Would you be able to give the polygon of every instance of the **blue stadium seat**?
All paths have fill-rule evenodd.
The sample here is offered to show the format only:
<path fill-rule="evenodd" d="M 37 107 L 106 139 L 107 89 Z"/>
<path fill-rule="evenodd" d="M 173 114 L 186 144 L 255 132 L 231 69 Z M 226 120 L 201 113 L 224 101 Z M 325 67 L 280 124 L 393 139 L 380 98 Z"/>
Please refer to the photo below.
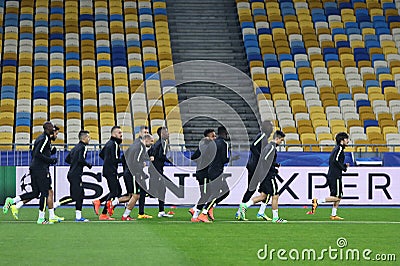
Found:
<path fill-rule="evenodd" d="M 369 127 L 379 127 L 379 124 L 377 120 L 364 120 L 364 131 L 366 134 L 366 129 Z"/>
<path fill-rule="evenodd" d="M 359 108 L 363 106 L 371 106 L 370 101 L 368 100 L 358 100 L 356 103 L 357 112 L 359 112 Z"/>

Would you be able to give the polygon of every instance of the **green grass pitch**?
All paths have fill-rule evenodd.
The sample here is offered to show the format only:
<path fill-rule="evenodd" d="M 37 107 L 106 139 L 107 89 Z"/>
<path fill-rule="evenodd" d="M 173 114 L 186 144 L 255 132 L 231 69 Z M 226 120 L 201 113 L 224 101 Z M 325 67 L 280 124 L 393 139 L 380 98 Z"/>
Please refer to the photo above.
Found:
<path fill-rule="evenodd" d="M 336 242 L 339 237 L 345 237 L 348 245 L 344 249 L 372 250 L 371 258 L 378 253 L 396 255 L 396 261 L 392 262 L 331 260 L 327 253 L 318 264 L 327 265 L 373 265 L 400 265 L 400 213 L 398 208 L 340 208 L 338 214 L 344 217 L 344 221 L 329 221 L 330 208 L 318 208 L 316 215 L 305 215 L 306 210 L 301 208 L 280 208 L 280 216 L 288 220 L 288 224 L 273 224 L 269 222 L 260 221 L 255 218 L 257 208 L 249 208 L 247 216 L 250 222 L 239 222 L 234 219 L 236 208 L 217 208 L 214 213 L 217 220 L 212 224 L 194 224 L 189 222 L 190 217 L 186 208 L 177 208 L 175 217 L 171 219 L 161 219 L 156 217 L 150 220 L 99 222 L 91 208 L 84 208 L 82 215 L 93 222 L 79 224 L 72 221 L 74 217 L 74 208 L 57 208 L 57 214 L 65 217 L 67 221 L 53 225 L 37 225 L 35 221 L 37 217 L 37 208 L 21 208 L 19 221 L 14 221 L 10 213 L 0 216 L 0 265 L 213 265 L 280 265 L 291 264 L 306 265 L 315 264 L 315 261 L 303 260 L 296 261 L 289 258 L 288 261 L 279 260 L 275 251 L 273 261 L 268 257 L 261 261 L 256 254 L 268 244 L 268 249 L 284 249 L 288 252 L 292 249 L 298 249 L 301 255 L 302 249 L 315 249 L 318 257 L 323 248 L 338 248 Z M 147 213 L 157 216 L 157 208 L 147 208 Z M 113 217 L 121 217 L 124 208 L 119 207 Z M 266 213 L 271 214 L 269 208 Z M 135 216 L 138 210 L 134 210 Z"/>

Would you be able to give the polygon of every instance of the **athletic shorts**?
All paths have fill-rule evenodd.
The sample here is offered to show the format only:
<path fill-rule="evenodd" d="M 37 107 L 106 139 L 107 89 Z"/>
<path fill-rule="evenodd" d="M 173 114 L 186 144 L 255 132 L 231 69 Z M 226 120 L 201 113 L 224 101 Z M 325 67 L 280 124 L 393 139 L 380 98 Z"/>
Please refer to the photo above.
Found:
<path fill-rule="evenodd" d="M 261 183 L 258 191 L 261 193 L 265 193 L 266 195 L 273 196 L 278 195 L 278 186 L 276 180 L 276 178 L 272 178 L 266 177 Z"/>
<path fill-rule="evenodd" d="M 104 176 L 107 181 L 107 184 L 110 191 L 110 194 L 111 198 L 116 197 L 117 197 L 121 196 L 122 192 L 122 190 L 118 177 L 115 175 L 111 176 Z"/>
<path fill-rule="evenodd" d="M 131 171 L 125 171 L 123 178 L 124 178 L 124 182 L 126 187 L 127 193 L 132 194 L 139 194 L 141 190 L 141 188 L 137 182 L 136 181 L 136 176 L 134 176 L 129 172 Z"/>
<path fill-rule="evenodd" d="M 338 198 L 342 198 L 343 196 L 343 190 L 342 179 L 330 178 L 328 178 L 328 184 L 330 191 L 330 196 L 336 197 Z"/>
<path fill-rule="evenodd" d="M 52 182 L 50 173 L 46 170 L 39 169 L 41 170 L 34 169 L 30 169 L 31 180 L 32 186 L 36 186 L 37 189 L 41 192 L 47 191 L 47 192 L 52 189 L 52 185 L 51 187 Z"/>
<path fill-rule="evenodd" d="M 71 198 L 75 201 L 84 197 L 84 191 L 82 183 L 82 177 L 80 176 L 71 176 L 67 175 L 67 178 L 70 184 L 70 194 Z"/>

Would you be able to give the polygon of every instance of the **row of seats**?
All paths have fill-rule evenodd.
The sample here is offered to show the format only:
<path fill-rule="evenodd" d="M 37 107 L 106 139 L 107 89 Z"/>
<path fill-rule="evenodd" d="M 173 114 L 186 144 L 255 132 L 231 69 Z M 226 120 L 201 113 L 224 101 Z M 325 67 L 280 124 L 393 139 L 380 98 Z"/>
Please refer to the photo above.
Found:
<path fill-rule="evenodd" d="M 43 122 L 50 119 L 61 128 L 57 143 L 76 143 L 79 129 L 84 128 L 91 132 L 92 143 L 105 143 L 110 136 L 110 130 L 113 125 L 118 124 L 123 126 L 125 143 L 131 143 L 140 125 L 149 125 L 153 133 L 159 126 L 168 125 L 171 133 L 171 143 L 184 143 L 180 113 L 172 66 L 172 59 L 165 1 L 151 1 L 64 0 L 41 0 L 35 1 L 21 0 L 0 2 L 1 18 L 5 17 L 4 32 L 0 36 L 4 37 L 0 112 L 0 134 L 7 143 L 29 143 L 41 133 Z M 160 76 L 158 71 L 166 68 Z M 132 98 L 132 107 L 128 105 Z"/>
<path fill-rule="evenodd" d="M 367 5 L 361 1 L 355 3 L 313 0 L 305 1 L 243 1 L 237 0 L 238 14 L 242 29 L 244 43 L 262 119 L 277 119 L 276 124 L 286 132 L 300 135 L 298 139 L 292 140 L 294 144 L 314 144 L 332 142 L 335 134 L 341 131 L 349 132 L 352 127 L 363 127 L 365 136 L 360 139 L 355 136 L 354 144 L 387 144 L 386 134 L 399 134 L 397 122 L 400 117 L 400 111 L 397 106 L 400 97 L 398 84 L 400 59 L 397 44 L 399 14 L 394 12 L 393 5 Z M 319 127 L 324 127 L 323 131 L 328 139 L 320 139 L 316 133 Z M 380 135 L 369 134 L 369 127 L 379 127 Z M 385 146 L 378 149 L 385 150 Z"/>

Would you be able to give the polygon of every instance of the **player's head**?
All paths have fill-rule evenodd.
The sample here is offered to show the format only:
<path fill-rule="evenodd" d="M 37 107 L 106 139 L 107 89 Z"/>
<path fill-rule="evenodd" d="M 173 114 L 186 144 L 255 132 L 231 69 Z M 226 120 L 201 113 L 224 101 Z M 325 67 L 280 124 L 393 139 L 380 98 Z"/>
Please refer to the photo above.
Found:
<path fill-rule="evenodd" d="M 348 134 L 344 132 L 341 132 L 337 134 L 335 138 L 336 140 L 337 145 L 341 145 L 346 146 L 349 144 L 349 136 Z"/>
<path fill-rule="evenodd" d="M 148 148 L 152 146 L 154 142 L 154 140 L 153 136 L 149 134 L 145 134 L 142 138 L 142 141 L 144 145 Z"/>
<path fill-rule="evenodd" d="M 142 137 L 146 134 L 149 134 L 149 131 L 147 126 L 143 125 L 141 126 L 140 127 L 139 132 L 139 136 Z"/>
<path fill-rule="evenodd" d="M 267 137 L 268 139 L 269 137 L 273 131 L 274 127 L 273 123 L 271 121 L 267 120 L 266 120 L 261 123 L 261 127 L 260 128 L 262 133 L 264 133 Z"/>
<path fill-rule="evenodd" d="M 168 139 L 169 137 L 169 133 L 167 127 L 166 127 L 162 126 L 164 127 L 159 127 L 157 130 L 157 134 L 159 137 L 160 138 L 164 140 Z"/>
<path fill-rule="evenodd" d="M 203 134 L 204 134 L 204 137 L 207 137 L 211 139 L 211 140 L 215 140 L 216 138 L 216 134 L 214 129 L 206 129 Z"/>
<path fill-rule="evenodd" d="M 46 121 L 43 125 L 44 132 L 49 135 L 51 136 L 54 132 L 54 124 L 52 122 L 48 121 Z"/>
<path fill-rule="evenodd" d="M 284 132 L 283 132 L 280 130 L 276 130 L 274 133 L 273 138 L 274 142 L 278 145 L 280 145 L 284 140 L 285 136 Z"/>
<path fill-rule="evenodd" d="M 54 141 L 57 139 L 60 128 L 58 126 L 54 125 L 53 135 L 52 133 L 51 138 L 51 140 Z"/>
<path fill-rule="evenodd" d="M 90 136 L 89 131 L 85 130 L 81 130 L 78 135 L 79 141 L 80 141 L 86 144 L 89 144 L 90 140 Z"/>
<path fill-rule="evenodd" d="M 115 138 L 119 140 L 122 140 L 122 131 L 120 126 L 113 126 L 111 130 L 111 135 L 114 139 Z"/>
<path fill-rule="evenodd" d="M 226 128 L 223 126 L 219 126 L 217 132 L 218 132 L 218 136 L 224 139 L 225 140 L 229 140 L 230 137 L 228 132 Z"/>

